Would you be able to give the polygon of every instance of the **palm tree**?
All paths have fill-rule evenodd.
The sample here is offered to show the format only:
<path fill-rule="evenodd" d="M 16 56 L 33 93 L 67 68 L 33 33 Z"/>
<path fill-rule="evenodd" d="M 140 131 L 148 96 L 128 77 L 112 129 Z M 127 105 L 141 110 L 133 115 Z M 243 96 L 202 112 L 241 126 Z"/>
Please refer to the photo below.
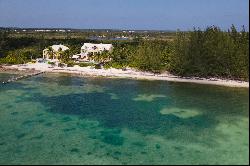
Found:
<path fill-rule="evenodd" d="M 63 52 L 61 47 L 60 47 L 57 52 L 57 56 L 56 54 L 57 57 L 55 58 L 60 59 L 63 58 L 61 56 Z"/>
<path fill-rule="evenodd" d="M 64 63 L 65 62 L 69 61 L 70 57 L 70 50 L 65 50 L 65 51 L 61 53 L 61 57 L 62 55 L 61 59 Z"/>
<path fill-rule="evenodd" d="M 107 62 L 111 60 L 111 56 L 109 52 L 106 50 L 104 50 L 101 54 L 101 55 L 100 59 L 102 63 Z"/>
<path fill-rule="evenodd" d="M 93 52 L 89 52 L 88 55 L 88 60 L 92 60 L 94 55 Z"/>
<path fill-rule="evenodd" d="M 93 61 L 100 62 L 101 58 L 101 53 L 97 52 L 94 56 L 93 58 L 95 60 Z"/>
<path fill-rule="evenodd" d="M 54 52 L 51 46 L 47 48 L 47 54 L 49 55 L 49 59 L 53 58 L 54 60 Z"/>

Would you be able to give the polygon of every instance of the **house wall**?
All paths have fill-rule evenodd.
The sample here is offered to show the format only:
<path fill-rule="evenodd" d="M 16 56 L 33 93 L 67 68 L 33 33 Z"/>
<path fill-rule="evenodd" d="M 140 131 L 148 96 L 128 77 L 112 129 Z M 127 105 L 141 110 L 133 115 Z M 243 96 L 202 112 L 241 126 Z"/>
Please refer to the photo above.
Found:
<path fill-rule="evenodd" d="M 69 48 L 63 45 L 53 45 L 52 47 L 51 45 L 53 52 L 53 59 L 58 59 L 60 55 L 58 50 L 61 48 L 62 52 L 68 50 Z M 50 59 L 50 55 L 48 53 L 48 49 L 44 49 L 43 52 L 43 59 Z"/>

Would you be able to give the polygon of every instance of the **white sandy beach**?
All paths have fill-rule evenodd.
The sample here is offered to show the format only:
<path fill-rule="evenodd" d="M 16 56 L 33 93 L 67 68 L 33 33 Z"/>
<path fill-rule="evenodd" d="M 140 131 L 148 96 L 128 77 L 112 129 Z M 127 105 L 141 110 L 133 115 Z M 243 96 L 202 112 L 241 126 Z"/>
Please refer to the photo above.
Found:
<path fill-rule="evenodd" d="M 89 67 L 81 67 L 77 66 L 71 67 L 63 67 L 65 68 L 57 67 L 53 67 L 52 69 L 51 65 L 40 63 L 34 63 L 36 64 L 17 65 L 7 66 L 3 66 L 4 69 L 30 70 L 34 70 L 46 72 L 66 73 L 79 74 L 85 76 L 101 76 L 110 77 L 129 78 L 138 79 L 157 80 L 161 80 L 177 82 L 185 82 L 203 84 L 207 84 L 224 86 L 233 87 L 242 87 L 249 88 L 249 82 L 230 80 L 219 79 L 215 78 L 211 79 L 199 78 L 184 78 L 172 75 L 168 73 L 156 74 L 151 73 L 147 72 L 135 71 L 137 70 L 129 68 L 125 71 L 118 69 L 111 68 L 109 69 L 96 69 Z"/>

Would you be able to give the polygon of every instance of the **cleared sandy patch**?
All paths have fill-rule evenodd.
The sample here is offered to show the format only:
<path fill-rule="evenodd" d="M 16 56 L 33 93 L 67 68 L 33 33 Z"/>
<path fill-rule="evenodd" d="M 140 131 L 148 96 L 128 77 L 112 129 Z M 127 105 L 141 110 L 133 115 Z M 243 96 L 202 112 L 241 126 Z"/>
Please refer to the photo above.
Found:
<path fill-rule="evenodd" d="M 192 109 L 184 109 L 175 107 L 171 107 L 169 108 L 164 108 L 161 110 L 160 111 L 161 114 L 165 115 L 169 115 L 171 114 L 176 116 L 180 118 L 189 118 L 197 116 L 201 114 L 198 110 Z"/>
<path fill-rule="evenodd" d="M 158 98 L 164 98 L 167 96 L 163 95 L 150 95 L 144 94 L 140 94 L 136 97 L 132 99 L 135 101 L 144 101 L 151 102 L 157 99 Z"/>

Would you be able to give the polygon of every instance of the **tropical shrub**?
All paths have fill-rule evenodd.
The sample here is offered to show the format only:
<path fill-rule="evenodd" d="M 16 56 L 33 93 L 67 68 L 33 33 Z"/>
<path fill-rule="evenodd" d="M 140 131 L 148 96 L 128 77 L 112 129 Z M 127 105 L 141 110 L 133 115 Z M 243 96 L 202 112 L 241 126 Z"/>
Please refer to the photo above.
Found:
<path fill-rule="evenodd" d="M 70 61 L 68 62 L 67 63 L 67 67 L 72 67 L 77 63 L 72 62 L 74 61 Z"/>
<path fill-rule="evenodd" d="M 59 62 L 58 67 L 63 67 L 61 68 L 65 67 L 65 64 L 64 63 L 60 63 Z"/>
<path fill-rule="evenodd" d="M 81 67 L 93 66 L 95 64 L 91 63 L 79 63 L 78 65 Z"/>
<path fill-rule="evenodd" d="M 101 65 L 99 64 L 97 64 L 93 67 L 96 69 L 101 69 Z"/>

